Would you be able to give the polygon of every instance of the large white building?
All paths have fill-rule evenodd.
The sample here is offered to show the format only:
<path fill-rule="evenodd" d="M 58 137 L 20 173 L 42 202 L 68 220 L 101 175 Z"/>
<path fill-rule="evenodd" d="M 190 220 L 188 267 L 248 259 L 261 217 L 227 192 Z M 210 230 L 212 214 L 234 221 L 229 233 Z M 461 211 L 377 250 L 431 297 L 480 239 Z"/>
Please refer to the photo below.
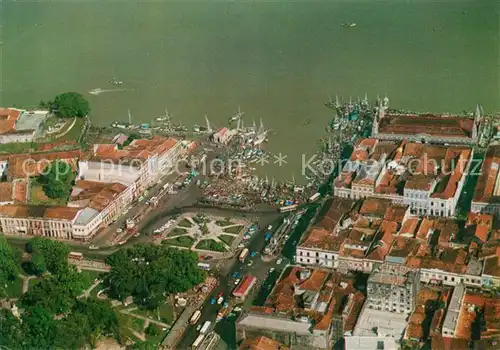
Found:
<path fill-rule="evenodd" d="M 343 166 L 342 170 L 334 182 L 334 195 L 343 198 L 357 199 L 369 197 L 388 199 L 395 203 L 409 205 L 413 214 L 450 217 L 455 215 L 455 210 L 470 166 L 473 153 L 472 149 L 465 147 L 427 145 L 422 143 L 383 141 L 376 139 L 363 139 L 356 145 L 350 158 Z"/>
<path fill-rule="evenodd" d="M 78 168 L 76 158 L 66 158 L 78 155 L 68 152 L 59 153 L 55 156 L 72 164 L 79 173 L 67 207 L 47 207 L 19 204 L 8 204 L 0 206 L 0 229 L 4 234 L 21 235 L 41 235 L 54 238 L 88 240 L 101 228 L 105 227 L 120 215 L 127 206 L 145 190 L 174 168 L 177 161 L 187 148 L 178 140 L 155 137 L 150 140 L 136 140 L 120 151 L 116 145 L 96 145 L 90 155 L 79 154 Z M 37 175 L 38 163 L 51 163 L 46 158 L 53 158 L 54 154 L 37 155 L 34 161 L 30 162 L 32 170 L 23 166 L 21 171 L 19 162 L 8 162 L 8 173 L 22 178 Z M 26 164 L 24 157 L 22 164 Z"/>
<path fill-rule="evenodd" d="M 382 140 L 400 141 L 405 140 L 416 142 L 427 142 L 441 144 L 473 145 L 478 141 L 481 131 L 482 111 L 480 105 L 477 106 L 473 116 L 462 116 L 443 114 L 439 115 L 428 113 L 420 113 L 400 112 L 389 109 L 389 101 L 387 97 L 383 100 L 379 100 L 378 104 L 375 108 L 375 115 L 372 127 L 372 137 Z"/>

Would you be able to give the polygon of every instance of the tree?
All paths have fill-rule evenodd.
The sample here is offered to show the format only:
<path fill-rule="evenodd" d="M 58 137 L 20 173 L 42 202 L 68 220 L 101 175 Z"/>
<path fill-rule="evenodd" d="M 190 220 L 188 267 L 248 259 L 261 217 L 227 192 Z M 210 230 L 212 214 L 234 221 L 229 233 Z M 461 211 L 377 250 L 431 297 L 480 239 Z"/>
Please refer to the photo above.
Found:
<path fill-rule="evenodd" d="M 123 147 L 127 146 L 135 140 L 138 139 L 142 138 L 141 137 L 139 134 L 135 133 L 131 133 L 128 137 L 126 141 L 123 143 Z"/>
<path fill-rule="evenodd" d="M 127 347 L 127 349 L 132 350 L 154 350 L 158 348 L 158 347 L 151 343 L 147 341 L 141 341 L 134 343 L 134 344 Z"/>
<path fill-rule="evenodd" d="M 84 117 L 88 115 L 90 108 L 88 101 L 80 94 L 75 92 L 68 92 L 56 96 L 52 105 L 51 110 L 56 113 L 59 117 L 67 118 L 80 117 Z"/>
<path fill-rule="evenodd" d="M 108 257 L 106 262 L 112 267 L 107 279 L 109 289 L 108 294 L 113 297 L 122 300 L 131 295 L 134 297 L 136 303 L 150 309 L 156 308 L 164 299 L 165 294 L 184 292 L 203 281 L 205 274 L 197 266 L 198 259 L 195 253 L 157 245 L 147 244 L 138 244 L 131 248 L 121 249 Z"/>
<path fill-rule="evenodd" d="M 38 306 L 42 307 L 54 314 L 66 313 L 76 304 L 76 297 L 80 295 L 84 288 L 84 284 L 83 277 L 73 268 L 68 267 L 64 272 L 61 272 L 57 275 L 53 275 L 47 276 L 30 288 L 27 293 L 23 294 L 20 300 L 22 305 L 27 308 Z"/>
<path fill-rule="evenodd" d="M 48 349 L 52 348 L 55 341 L 56 322 L 52 313 L 40 306 L 36 306 L 25 311 L 22 318 L 22 329 L 24 348 L 39 349 Z"/>
<path fill-rule="evenodd" d="M 12 313 L 10 310 L 4 309 L 0 309 L 0 346 L 2 347 L 15 348 L 21 343 L 22 337 L 21 323 L 19 321 Z"/>
<path fill-rule="evenodd" d="M 95 300 L 78 300 L 70 314 L 58 323 L 57 337 L 56 346 L 65 349 L 75 349 L 82 348 L 89 343 L 94 349 L 98 341 L 101 336 L 113 336 L 117 338 L 119 334 L 119 328 L 117 316 L 111 308 L 108 302 Z"/>
<path fill-rule="evenodd" d="M 33 268 L 34 272 L 39 276 L 47 271 L 53 274 L 58 274 L 67 270 L 68 268 L 68 261 L 67 261 L 70 250 L 70 248 L 64 243 L 43 237 L 35 237 L 28 242 L 26 246 L 27 253 L 31 253 Z"/>
<path fill-rule="evenodd" d="M 75 175 L 70 165 L 62 160 L 55 160 L 45 168 L 43 174 L 39 176 L 39 182 L 43 184 L 43 189 L 46 195 L 51 198 L 67 198 L 71 192 Z"/>
<path fill-rule="evenodd" d="M 17 278 L 18 272 L 19 272 L 17 263 L 16 258 L 10 246 L 7 242 L 6 238 L 2 235 L 0 238 L 0 287 L 3 287 L 4 285 L 13 281 Z"/>

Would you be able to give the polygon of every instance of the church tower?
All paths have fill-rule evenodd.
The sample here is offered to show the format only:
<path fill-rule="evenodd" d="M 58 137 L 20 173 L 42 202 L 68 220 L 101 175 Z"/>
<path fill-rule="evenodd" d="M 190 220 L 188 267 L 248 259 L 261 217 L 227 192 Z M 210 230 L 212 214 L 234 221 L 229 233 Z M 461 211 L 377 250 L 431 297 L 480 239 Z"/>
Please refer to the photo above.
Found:
<path fill-rule="evenodd" d="M 476 140 L 479 134 L 479 128 L 481 120 L 481 109 L 479 105 L 480 104 L 478 104 L 474 113 L 473 127 L 472 130 L 472 137 L 475 141 Z"/>

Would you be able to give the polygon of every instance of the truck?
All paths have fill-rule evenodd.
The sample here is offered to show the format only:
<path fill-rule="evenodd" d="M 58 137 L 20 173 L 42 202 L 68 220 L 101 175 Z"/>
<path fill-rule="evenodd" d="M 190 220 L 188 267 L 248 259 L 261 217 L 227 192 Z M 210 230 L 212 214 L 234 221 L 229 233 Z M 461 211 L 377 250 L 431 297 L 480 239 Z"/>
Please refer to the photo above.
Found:
<path fill-rule="evenodd" d="M 298 206 L 295 204 L 293 205 L 284 206 L 279 209 L 280 213 L 290 212 L 296 210 Z"/>
<path fill-rule="evenodd" d="M 249 250 L 248 248 L 244 248 L 240 254 L 239 257 L 239 261 L 242 263 L 244 263 L 245 259 L 248 255 L 249 254 Z"/>
<path fill-rule="evenodd" d="M 316 193 L 310 197 L 308 201 L 310 202 L 310 203 L 315 201 L 320 197 L 320 193 L 318 192 Z"/>
<path fill-rule="evenodd" d="M 208 331 L 211 325 L 211 322 L 210 321 L 206 321 L 203 325 L 200 331 L 200 334 L 205 335 Z"/>

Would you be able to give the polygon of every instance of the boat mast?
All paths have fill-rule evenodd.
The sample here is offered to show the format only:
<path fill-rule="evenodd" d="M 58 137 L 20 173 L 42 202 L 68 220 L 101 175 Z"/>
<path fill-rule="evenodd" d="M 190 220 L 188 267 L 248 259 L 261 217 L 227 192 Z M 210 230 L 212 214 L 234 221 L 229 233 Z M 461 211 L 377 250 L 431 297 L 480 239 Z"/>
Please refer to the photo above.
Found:
<path fill-rule="evenodd" d="M 264 127 L 263 122 L 261 117 L 260 119 L 260 123 L 259 127 L 258 134 L 262 134 L 264 131 Z"/>
<path fill-rule="evenodd" d="M 207 130 L 208 132 L 212 132 L 212 130 L 207 114 L 205 114 L 205 118 L 207 126 Z"/>

